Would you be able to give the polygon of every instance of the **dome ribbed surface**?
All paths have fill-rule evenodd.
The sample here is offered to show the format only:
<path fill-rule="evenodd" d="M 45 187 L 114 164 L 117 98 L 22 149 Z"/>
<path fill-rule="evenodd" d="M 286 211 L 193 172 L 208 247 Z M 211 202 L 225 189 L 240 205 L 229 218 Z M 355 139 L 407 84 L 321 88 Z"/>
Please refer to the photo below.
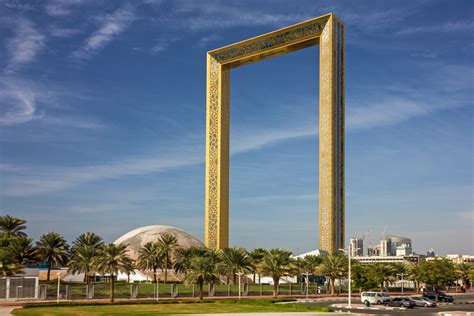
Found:
<path fill-rule="evenodd" d="M 138 252 L 141 247 L 149 241 L 156 242 L 160 238 L 161 234 L 166 233 L 173 235 L 177 238 L 179 247 L 185 248 L 194 247 L 204 247 L 203 243 L 193 236 L 182 230 L 174 227 L 162 225 L 152 225 L 135 229 L 121 236 L 114 242 L 115 244 L 124 243 L 128 245 L 129 255 L 132 259 L 136 260 L 138 257 Z"/>

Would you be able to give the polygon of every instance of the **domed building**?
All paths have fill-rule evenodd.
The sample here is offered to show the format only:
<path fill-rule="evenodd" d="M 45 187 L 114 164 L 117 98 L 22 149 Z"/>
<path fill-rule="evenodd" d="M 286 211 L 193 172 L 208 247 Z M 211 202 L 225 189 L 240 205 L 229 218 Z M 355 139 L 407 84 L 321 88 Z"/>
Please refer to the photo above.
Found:
<path fill-rule="evenodd" d="M 176 237 L 179 247 L 183 248 L 198 247 L 202 247 L 205 245 L 195 237 L 180 229 L 174 227 L 162 225 L 152 225 L 135 229 L 121 236 L 113 243 L 117 244 L 124 243 L 128 245 L 128 254 L 132 259 L 137 260 L 138 257 L 139 249 L 148 242 L 156 242 L 164 232 Z"/>

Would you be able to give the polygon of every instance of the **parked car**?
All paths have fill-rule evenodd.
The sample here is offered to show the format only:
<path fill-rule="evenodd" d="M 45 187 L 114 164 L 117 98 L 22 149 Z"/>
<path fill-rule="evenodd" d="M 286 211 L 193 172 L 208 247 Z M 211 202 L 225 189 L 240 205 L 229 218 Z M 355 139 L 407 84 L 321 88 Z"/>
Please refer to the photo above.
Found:
<path fill-rule="evenodd" d="M 426 297 L 421 296 L 417 297 L 411 297 L 411 299 L 415 302 L 416 306 L 431 307 L 436 307 L 437 305 L 437 303 L 436 302 L 429 299 Z"/>
<path fill-rule="evenodd" d="M 446 295 L 444 292 L 440 291 L 427 291 L 423 293 L 423 297 L 425 297 L 431 300 L 435 300 L 438 299 L 438 301 L 445 302 L 453 302 L 454 300 L 452 296 L 450 295 Z"/>
<path fill-rule="evenodd" d="M 390 296 L 384 292 L 380 292 L 368 291 L 366 292 L 362 292 L 361 295 L 361 302 L 367 305 L 369 304 L 367 303 L 374 304 L 383 304 L 388 301 L 390 300 Z"/>
<path fill-rule="evenodd" d="M 405 297 L 396 297 L 391 300 L 386 302 L 385 305 L 388 306 L 401 307 L 410 308 L 414 308 L 416 305 L 415 301 L 412 300 L 412 299 Z"/>

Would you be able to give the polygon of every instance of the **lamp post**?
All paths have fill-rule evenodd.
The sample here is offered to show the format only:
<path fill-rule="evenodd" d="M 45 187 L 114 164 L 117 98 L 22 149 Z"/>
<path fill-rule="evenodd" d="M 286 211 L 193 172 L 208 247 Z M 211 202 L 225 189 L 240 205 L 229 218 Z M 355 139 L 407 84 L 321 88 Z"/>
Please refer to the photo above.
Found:
<path fill-rule="evenodd" d="M 309 298 L 309 274 L 310 273 L 306 272 L 306 300 L 310 299 Z"/>
<path fill-rule="evenodd" d="M 401 282 L 402 280 L 401 287 L 401 294 L 404 295 L 404 276 L 408 275 L 405 273 L 398 273 L 400 274 L 396 274 L 401 277 Z"/>
<path fill-rule="evenodd" d="M 345 253 L 347 252 L 348 254 L 348 308 L 351 308 L 351 268 L 351 251 L 350 246 L 349 244 L 349 248 L 347 251 L 343 249 L 338 249 L 341 251 Z M 360 248 L 357 248 L 353 250 L 356 251 L 360 250 Z"/>
<path fill-rule="evenodd" d="M 239 281 L 238 288 L 238 298 L 240 301 L 241 297 L 241 276 L 244 274 L 241 272 L 236 273 L 238 276 L 238 283 Z"/>
<path fill-rule="evenodd" d="M 58 280 L 57 284 L 58 282 L 57 287 L 57 304 L 59 304 L 60 298 L 60 274 L 58 271 L 57 276 L 57 282 Z"/>

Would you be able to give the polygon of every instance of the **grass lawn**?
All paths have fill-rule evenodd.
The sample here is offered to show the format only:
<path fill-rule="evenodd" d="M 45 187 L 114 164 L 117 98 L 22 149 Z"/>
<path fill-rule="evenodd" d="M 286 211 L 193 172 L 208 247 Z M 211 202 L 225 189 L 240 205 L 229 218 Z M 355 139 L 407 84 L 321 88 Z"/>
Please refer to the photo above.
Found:
<path fill-rule="evenodd" d="M 193 302 L 165 304 L 161 303 L 155 304 L 100 305 L 89 305 L 38 307 L 23 308 L 14 310 L 14 315 L 115 315 L 154 315 L 159 314 L 163 315 L 170 314 L 192 314 L 215 313 L 261 312 L 311 312 L 329 312 L 332 310 L 324 307 L 295 304 L 276 304 L 268 300 L 245 300 L 239 301 L 231 300 L 221 301 Z"/>

